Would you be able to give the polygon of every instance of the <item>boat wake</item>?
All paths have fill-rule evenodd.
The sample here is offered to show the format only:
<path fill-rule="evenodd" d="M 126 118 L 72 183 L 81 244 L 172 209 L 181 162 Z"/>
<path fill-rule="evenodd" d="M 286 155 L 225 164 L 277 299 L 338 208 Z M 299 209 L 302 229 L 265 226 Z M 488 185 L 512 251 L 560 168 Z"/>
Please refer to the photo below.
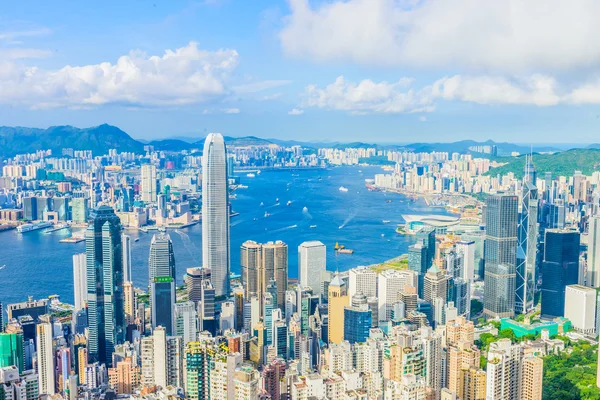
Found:
<path fill-rule="evenodd" d="M 271 233 L 276 233 L 286 231 L 288 230 L 297 228 L 299 226 L 296 224 L 288 226 L 287 227 L 279 228 L 275 230 L 271 231 Z"/>
<path fill-rule="evenodd" d="M 304 218 L 309 220 L 313 218 L 311 214 L 309 212 L 307 207 L 303 207 L 302 212 Z"/>
<path fill-rule="evenodd" d="M 353 211 L 343 222 L 338 228 L 339 229 L 343 229 L 356 215 L 356 211 Z"/>
<path fill-rule="evenodd" d="M 177 229 L 175 231 L 181 238 L 185 248 L 192 257 L 194 261 L 195 262 L 201 264 L 201 260 L 198 259 L 198 255 L 200 254 L 200 249 L 197 248 L 190 238 L 188 234 Z"/>

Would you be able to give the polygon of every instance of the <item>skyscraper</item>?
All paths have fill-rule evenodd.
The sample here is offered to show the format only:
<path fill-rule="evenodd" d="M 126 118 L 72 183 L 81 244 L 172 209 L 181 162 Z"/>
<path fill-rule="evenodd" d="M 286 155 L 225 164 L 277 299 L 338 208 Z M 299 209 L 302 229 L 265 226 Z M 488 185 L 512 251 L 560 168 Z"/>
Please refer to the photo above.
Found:
<path fill-rule="evenodd" d="M 329 328 L 328 331 L 328 342 L 330 343 L 338 344 L 344 340 L 344 307 L 348 306 L 350 303 L 347 293 L 345 282 L 336 273 L 336 275 L 329 285 L 328 300 L 329 298 L 328 307 Z"/>
<path fill-rule="evenodd" d="M 321 274 L 326 271 L 326 247 L 321 241 L 307 241 L 299 245 L 298 250 L 298 257 L 299 277 L 300 285 L 304 287 L 310 287 L 312 290 L 314 295 L 321 295 Z"/>
<path fill-rule="evenodd" d="M 343 333 L 344 335 L 344 339 L 352 344 L 357 343 L 363 343 L 367 341 L 372 323 L 372 312 L 367 305 L 365 296 L 361 294 L 358 294 L 352 297 L 353 304 L 358 297 L 359 297 L 365 300 L 358 304 L 350 306 L 345 306 L 343 311 L 344 315 L 343 321 L 344 325 Z"/>
<path fill-rule="evenodd" d="M 202 245 L 203 267 L 211 269 L 214 288 L 216 297 L 228 296 L 229 292 L 230 258 L 230 239 L 228 201 L 227 163 L 225 142 L 221 134 L 210 133 L 205 140 L 202 163 Z"/>
<path fill-rule="evenodd" d="M 580 237 L 579 232 L 573 230 L 547 229 L 545 232 L 545 237 L 544 256 L 542 264 L 542 276 L 543 278 L 541 287 L 542 295 L 541 314 L 546 317 L 550 317 L 564 316 L 565 302 L 565 295 L 566 285 L 578 284 L 579 268 L 579 257 Z"/>
<path fill-rule="evenodd" d="M 149 164 L 145 164 L 141 166 L 141 192 L 142 201 L 147 202 L 156 202 L 157 198 L 157 183 L 156 166 Z"/>
<path fill-rule="evenodd" d="M 286 244 L 280 241 L 262 244 L 252 241 L 246 241 L 241 245 L 240 252 L 240 261 L 242 269 L 242 279 L 245 297 L 248 299 L 253 295 L 257 295 L 261 303 L 267 290 L 267 285 L 272 281 L 276 282 L 277 290 L 277 307 L 284 308 L 285 298 L 285 292 L 287 289 L 288 255 L 288 249 Z"/>
<path fill-rule="evenodd" d="M 519 397 L 519 388 L 521 373 L 521 348 L 519 344 L 512 344 L 510 339 L 502 339 L 491 344 L 487 356 L 487 384 L 486 393 L 489 399 L 499 399 L 504 398 L 511 399 L 515 399 Z"/>
<path fill-rule="evenodd" d="M 44 394 L 51 395 L 55 394 L 55 376 L 54 355 L 53 342 L 52 325 L 46 322 L 42 322 L 36 326 L 36 344 L 39 380 L 39 393 Z"/>
<path fill-rule="evenodd" d="M 23 336 L 21 333 L 0 333 L 0 368 L 13 366 L 13 365 L 17 367 L 20 373 L 24 372 L 25 366 Z"/>
<path fill-rule="evenodd" d="M 417 243 L 413 245 L 409 246 L 408 253 L 408 268 L 416 273 L 418 277 L 418 283 L 417 287 L 418 291 L 420 297 L 423 297 L 424 283 L 424 278 L 427 271 L 432 265 L 428 262 L 428 250 L 422 239 L 417 239 Z"/>
<path fill-rule="evenodd" d="M 523 357 L 521 369 L 520 390 L 522 400 L 542 400 L 543 374 L 543 361 L 541 358 L 531 355 Z"/>
<path fill-rule="evenodd" d="M 488 197 L 486 201 L 486 225 L 485 258 L 484 312 L 491 317 L 509 317 L 514 315 L 516 264 L 517 232 L 518 202 L 517 196 L 505 194 L 496 194 Z"/>
<path fill-rule="evenodd" d="M 600 216 L 593 216 L 589 218 L 588 231 L 588 236 L 587 267 L 587 273 L 585 279 L 586 286 L 596 288 L 600 287 Z"/>
<path fill-rule="evenodd" d="M 123 281 L 128 282 L 132 281 L 132 274 L 131 270 L 132 266 L 131 243 L 131 237 L 125 234 L 122 234 L 123 261 Z"/>
<path fill-rule="evenodd" d="M 265 267 L 265 272 L 273 270 L 273 278 L 265 276 L 266 282 L 265 287 L 272 278 L 275 281 L 277 290 L 277 302 L 276 306 L 282 309 L 285 307 L 285 292 L 287 291 L 288 283 L 288 245 L 281 241 L 276 241 L 263 244 L 263 264 Z"/>
<path fill-rule="evenodd" d="M 91 362 L 99 361 L 111 366 L 111 358 L 115 345 L 124 342 L 125 324 L 123 290 L 123 270 L 120 220 L 111 208 L 106 206 L 99 206 L 90 213 L 90 224 L 86 232 L 86 250 L 89 332 L 89 343 L 88 354 Z"/>
<path fill-rule="evenodd" d="M 81 253 L 73 255 L 73 267 L 74 289 L 74 301 L 75 311 L 80 310 L 85 307 L 87 300 L 87 291 L 86 268 L 86 253 Z"/>
<path fill-rule="evenodd" d="M 152 315 L 152 327 L 164 326 L 167 335 L 174 335 L 175 327 L 174 307 L 176 294 L 175 291 L 175 261 L 172 242 L 168 234 L 161 233 L 153 236 L 150 247 L 149 266 L 149 279 L 151 286 L 150 294 Z"/>
<path fill-rule="evenodd" d="M 538 231 L 538 190 L 534 185 L 535 181 L 530 181 L 535 178 L 535 170 L 530 159 L 526 165 L 525 177 L 523 183 L 521 201 L 521 211 L 519 216 L 518 237 L 516 279 L 515 304 L 515 313 L 525 313 L 534 307 L 534 295 L 536 287 L 536 269 L 537 253 Z"/>

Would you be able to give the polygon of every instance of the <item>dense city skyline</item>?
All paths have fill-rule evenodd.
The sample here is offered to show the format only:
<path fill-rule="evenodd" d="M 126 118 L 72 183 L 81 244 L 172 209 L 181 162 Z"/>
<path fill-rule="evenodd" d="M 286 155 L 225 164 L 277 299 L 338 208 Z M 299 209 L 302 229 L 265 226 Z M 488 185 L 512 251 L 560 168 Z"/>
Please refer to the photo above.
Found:
<path fill-rule="evenodd" d="M 3 161 L 0 189 L 0 238 L 18 237 L 17 247 L 28 248 L 36 237 L 45 236 L 57 246 L 74 246 L 56 264 L 72 263 L 72 306 L 58 295 L 46 294 L 19 302 L 0 302 L 8 317 L 0 321 L 0 394 L 13 396 L 19 387 L 27 397 L 47 396 L 70 400 L 119 396 L 148 400 L 164 397 L 198 399 L 277 399 L 304 400 L 311 396 L 340 400 L 366 395 L 370 399 L 455 400 L 553 399 L 556 364 L 569 352 L 587 366 L 596 363 L 600 313 L 597 279 L 598 217 L 600 210 L 600 171 L 575 171 L 567 176 L 536 168 L 536 155 L 526 155 L 520 172 L 496 173 L 519 154 L 497 158 L 497 145 L 473 145 L 461 152 L 416 152 L 394 148 L 357 147 L 313 149 L 295 145 L 233 143 L 226 147 L 222 134 L 210 133 L 203 143 L 204 152 L 156 150 L 152 144 L 144 145 L 145 155 L 109 149 L 107 154 L 72 148 L 18 154 Z M 359 208 L 375 208 L 377 203 L 409 203 L 396 226 L 387 219 L 375 221 L 375 225 L 392 229 L 392 237 L 367 232 L 368 220 L 357 221 L 359 249 L 337 242 L 357 212 L 344 209 L 345 220 L 334 230 L 321 230 L 302 201 L 317 192 L 288 193 L 301 181 L 314 182 L 314 191 L 333 191 L 333 208 L 326 210 L 326 220 L 343 198 L 363 199 Z M 231 273 L 230 244 L 233 218 L 248 225 L 247 238 L 239 244 L 239 274 Z M 249 195 L 249 188 L 262 181 L 266 186 L 260 190 L 271 197 L 270 184 L 281 181 L 284 197 L 268 205 Z M 180 246 L 201 256 L 193 267 L 178 265 L 173 235 L 183 237 Z M 268 232 L 268 222 L 294 210 L 304 218 L 296 224 Z M 142 233 L 151 236 L 143 261 L 132 256 Z M 384 262 L 378 253 L 394 242 L 404 243 L 403 250 Z M 336 257 L 353 258 L 359 250 L 368 264 L 350 263 L 340 270 Z M 279 238 L 285 231 L 309 233 L 292 246 Z M 11 260 L 5 280 L 9 280 L 26 257 Z M 581 398 L 593 399 L 600 390 L 590 386 L 580 389 Z M 266 242 L 247 239 L 264 226 Z M 297 280 L 289 272 L 290 258 L 297 256 Z M 584 379 L 600 387 L 600 375 L 589 372 Z M 198 243 L 192 244 L 189 232 L 201 225 Z M 250 199 L 252 206 L 236 212 L 242 198 Z M 578 377 L 564 372 L 568 384 L 579 385 Z M 351 176 L 351 183 L 337 187 L 339 176 Z M 84 253 L 77 253 L 77 244 L 85 240 Z M 383 208 L 382 218 L 396 218 Z"/>
<path fill-rule="evenodd" d="M 600 4 L 589 0 L 495 0 L 185 0 L 181 2 L 76 2 L 36 0 L 5 5 L 0 24 L 0 400 L 600 400 L 600 141 L 597 136 L 600 99 L 600 27 L 595 20 Z"/>

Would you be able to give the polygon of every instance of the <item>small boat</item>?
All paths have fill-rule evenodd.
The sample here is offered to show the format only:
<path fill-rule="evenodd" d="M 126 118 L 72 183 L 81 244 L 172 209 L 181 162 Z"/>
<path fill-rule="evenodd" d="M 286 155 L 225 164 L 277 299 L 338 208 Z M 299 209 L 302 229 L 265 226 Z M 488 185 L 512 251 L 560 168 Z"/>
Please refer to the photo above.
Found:
<path fill-rule="evenodd" d="M 382 233 L 381 236 L 382 237 L 384 237 L 386 235 Z"/>
<path fill-rule="evenodd" d="M 264 206 L 264 203 L 262 202 L 261 201 L 260 206 Z"/>
<path fill-rule="evenodd" d="M 286 204 L 286 206 L 290 206 L 292 203 L 292 201 L 288 201 Z"/>
<path fill-rule="evenodd" d="M 246 176 L 249 178 L 254 178 L 256 175 L 253 173 L 248 173 Z"/>
<path fill-rule="evenodd" d="M 255 218 L 252 220 L 257 221 L 258 221 L 258 218 Z"/>
<path fill-rule="evenodd" d="M 383 222 L 382 220 L 383 224 L 387 224 L 391 222 L 390 220 L 383 220 Z"/>
<path fill-rule="evenodd" d="M 348 192 L 348 188 L 344 187 L 345 186 L 340 186 L 339 191 L 344 192 Z"/>
<path fill-rule="evenodd" d="M 272 215 L 267 212 L 265 212 L 264 217 L 266 218 L 270 216 L 270 215 Z"/>
<path fill-rule="evenodd" d="M 276 198 L 275 202 L 278 203 L 279 203 L 279 198 Z"/>
<path fill-rule="evenodd" d="M 317 228 L 317 225 L 310 225 L 310 228 L 313 229 Z"/>
<path fill-rule="evenodd" d="M 4 269 L 6 266 L 7 265 L 2 265 L 0 268 L 0 270 Z"/>
<path fill-rule="evenodd" d="M 138 242 L 140 239 L 139 238 L 135 238 L 134 242 Z"/>
<path fill-rule="evenodd" d="M 389 199 L 385 201 L 388 203 L 392 203 L 392 201 L 393 200 Z"/>

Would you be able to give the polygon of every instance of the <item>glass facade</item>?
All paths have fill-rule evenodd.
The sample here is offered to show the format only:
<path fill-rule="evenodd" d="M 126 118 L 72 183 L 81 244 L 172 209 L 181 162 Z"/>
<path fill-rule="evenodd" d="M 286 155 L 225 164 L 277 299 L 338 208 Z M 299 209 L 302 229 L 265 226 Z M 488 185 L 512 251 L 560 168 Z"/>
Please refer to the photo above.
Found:
<path fill-rule="evenodd" d="M 484 252 L 485 262 L 484 310 L 487 315 L 494 317 L 510 317 L 514 315 L 515 301 L 516 262 L 518 215 L 518 197 L 513 195 L 498 194 L 489 196 L 486 202 L 486 236 Z"/>
<path fill-rule="evenodd" d="M 579 269 L 579 257 L 580 235 L 577 231 L 549 229 L 545 231 L 545 243 L 544 258 L 542 264 L 542 276 L 543 278 L 541 287 L 542 295 L 541 314 L 545 317 L 553 317 L 564 316 L 565 290 L 565 286 L 578 283 Z"/>
<path fill-rule="evenodd" d="M 369 331 L 371 327 L 372 319 L 372 312 L 369 310 L 363 310 L 352 307 L 345 307 L 344 312 L 344 339 L 351 343 L 362 343 L 366 341 L 369 336 Z"/>

